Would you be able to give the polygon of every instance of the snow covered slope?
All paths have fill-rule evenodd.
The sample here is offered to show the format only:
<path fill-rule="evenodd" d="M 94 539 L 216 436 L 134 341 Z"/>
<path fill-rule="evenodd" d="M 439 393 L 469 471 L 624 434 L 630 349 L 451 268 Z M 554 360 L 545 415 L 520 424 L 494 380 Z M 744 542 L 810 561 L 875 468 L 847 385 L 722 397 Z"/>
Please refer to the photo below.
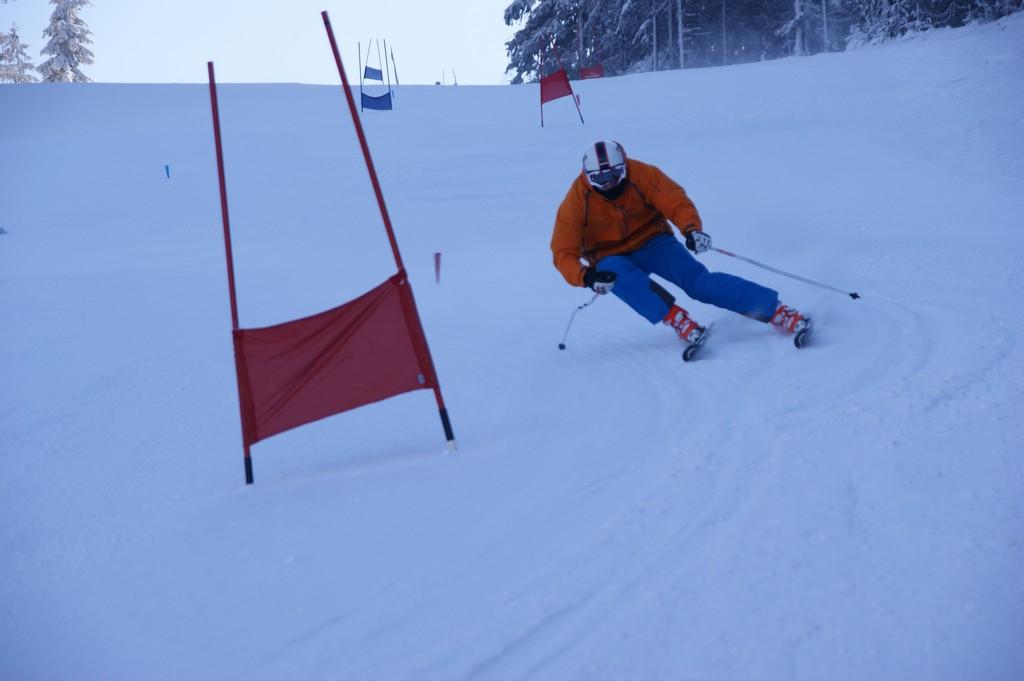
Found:
<path fill-rule="evenodd" d="M 1019 679 L 1024 673 L 1024 442 L 1021 286 L 1024 245 L 1024 15 L 995 24 L 934 33 L 881 48 L 727 68 L 652 74 L 578 83 L 586 126 L 566 99 L 549 106 L 539 128 L 536 87 L 402 87 L 393 113 L 367 112 L 364 120 L 461 449 L 447 455 L 432 396 L 423 390 L 318 422 L 254 446 L 256 485 L 245 488 L 209 108 L 205 86 L 0 86 L 0 333 L 0 679 Z M 227 85 L 221 99 L 242 325 L 260 327 L 332 307 L 379 284 L 394 268 L 340 91 L 331 87 Z M 571 311 L 590 296 L 566 286 L 549 262 L 552 218 L 589 141 L 617 138 L 633 156 L 660 165 L 689 189 L 717 245 L 862 294 L 857 302 L 709 253 L 703 262 L 780 289 L 784 301 L 813 312 L 821 331 L 803 352 L 762 324 L 695 303 L 686 307 L 716 330 L 700 361 L 684 366 L 672 332 L 648 325 L 611 296 L 579 313 L 565 352 L 556 348 Z M 444 254 L 441 283 L 433 280 L 433 253 Z"/>

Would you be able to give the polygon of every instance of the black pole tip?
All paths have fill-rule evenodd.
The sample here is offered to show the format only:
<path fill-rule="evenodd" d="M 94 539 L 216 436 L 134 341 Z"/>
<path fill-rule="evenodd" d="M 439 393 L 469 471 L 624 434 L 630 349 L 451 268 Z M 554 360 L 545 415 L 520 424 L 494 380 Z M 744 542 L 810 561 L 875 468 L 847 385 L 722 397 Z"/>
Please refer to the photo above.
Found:
<path fill-rule="evenodd" d="M 564 350 L 566 347 L 567 346 L 563 343 L 559 343 L 558 346 L 558 347 L 560 350 Z"/>
<path fill-rule="evenodd" d="M 862 297 L 858 294 L 859 293 L 854 292 L 852 292 L 849 294 L 852 299 L 858 299 Z"/>

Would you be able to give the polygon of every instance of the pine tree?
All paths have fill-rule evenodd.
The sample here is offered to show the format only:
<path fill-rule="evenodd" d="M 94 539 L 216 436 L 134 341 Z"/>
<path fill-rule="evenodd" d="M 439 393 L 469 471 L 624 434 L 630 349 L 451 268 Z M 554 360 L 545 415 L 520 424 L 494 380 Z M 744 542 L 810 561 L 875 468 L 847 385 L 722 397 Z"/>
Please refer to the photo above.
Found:
<path fill-rule="evenodd" d="M 556 54 L 572 79 L 578 76 L 580 67 L 602 64 L 606 76 L 683 65 L 689 68 L 730 64 L 808 54 L 865 43 L 889 40 L 908 32 L 943 26 L 960 26 L 975 19 L 992 20 L 1023 9 L 1024 0 L 511 0 L 504 13 L 505 24 L 520 28 L 506 44 L 513 84 L 538 79 L 556 69 Z"/>
<path fill-rule="evenodd" d="M 910 0 L 856 0 L 852 2 L 855 21 L 847 44 L 855 46 L 861 44 L 883 42 L 907 33 L 914 26 L 913 9 Z"/>
<path fill-rule="evenodd" d="M 49 0 L 56 7 L 51 16 L 49 25 L 42 35 L 51 38 L 40 54 L 53 56 L 38 67 L 45 82 L 91 82 L 79 69 L 79 64 L 92 64 L 94 55 L 85 45 L 92 43 L 91 32 L 77 14 L 80 8 L 91 4 L 90 0 Z"/>
<path fill-rule="evenodd" d="M 807 4 L 804 0 L 793 0 L 792 9 L 790 18 L 778 31 L 778 35 L 785 37 L 790 41 L 791 54 L 794 56 L 803 56 L 808 52 L 804 33 L 808 18 L 805 8 Z"/>
<path fill-rule="evenodd" d="M 573 42 L 576 37 L 575 22 L 570 22 L 566 0 L 515 0 L 506 8 L 504 18 L 507 26 L 522 20 L 525 24 L 506 45 L 510 61 L 507 71 L 517 71 L 512 83 L 521 83 L 525 79 L 538 79 L 553 70 L 560 47 Z"/>
<path fill-rule="evenodd" d="M 614 75 L 636 70 L 649 69 L 652 61 L 651 18 L 669 0 L 515 0 L 506 8 L 504 18 L 507 26 L 522 22 L 522 27 L 506 44 L 510 62 L 507 71 L 515 73 L 513 84 L 539 78 L 557 68 L 556 63 L 559 59 L 571 77 L 577 77 L 581 67 L 602 64 L 607 75 Z M 662 23 L 668 15 L 662 12 Z M 660 30 L 668 35 L 664 25 Z"/>
<path fill-rule="evenodd" d="M 13 24 L 9 33 L 0 33 L 0 82 L 21 83 L 29 83 L 39 81 L 32 72 L 37 69 L 29 60 L 26 52 L 27 45 L 22 43 L 17 31 L 17 26 Z"/>

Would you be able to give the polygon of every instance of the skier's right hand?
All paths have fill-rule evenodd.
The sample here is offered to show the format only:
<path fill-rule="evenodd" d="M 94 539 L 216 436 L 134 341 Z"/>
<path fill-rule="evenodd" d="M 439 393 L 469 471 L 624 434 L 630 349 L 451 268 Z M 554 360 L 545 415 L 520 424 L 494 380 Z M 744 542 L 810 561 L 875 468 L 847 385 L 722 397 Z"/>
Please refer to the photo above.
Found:
<path fill-rule="evenodd" d="M 594 267 L 589 267 L 584 271 L 583 282 L 586 287 L 590 288 L 600 295 L 610 292 L 614 286 L 617 276 L 614 272 L 608 271 L 597 271 Z"/>
<path fill-rule="evenodd" d="M 711 249 L 712 242 L 711 237 L 702 231 L 698 230 L 691 230 L 685 234 L 685 246 L 696 254 L 701 254 Z"/>

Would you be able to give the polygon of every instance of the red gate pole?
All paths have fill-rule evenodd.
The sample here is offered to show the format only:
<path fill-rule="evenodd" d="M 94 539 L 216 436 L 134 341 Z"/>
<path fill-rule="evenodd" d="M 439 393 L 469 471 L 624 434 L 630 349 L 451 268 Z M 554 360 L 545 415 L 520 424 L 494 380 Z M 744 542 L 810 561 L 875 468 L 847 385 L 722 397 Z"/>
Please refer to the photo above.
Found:
<path fill-rule="evenodd" d="M 540 77 L 537 83 L 541 86 L 540 112 L 541 126 L 544 127 L 543 104 L 544 106 L 543 93 L 544 65 L 544 46 L 542 42 L 540 49 L 540 68 L 539 73 Z"/>
<path fill-rule="evenodd" d="M 556 57 L 556 59 L 560 69 L 564 70 L 564 67 L 561 61 L 560 56 L 554 36 L 549 34 L 550 39 L 551 39 Z M 577 109 L 581 124 L 585 124 L 576 94 L 573 92 L 571 96 Z M 570 85 L 570 91 L 571 89 L 571 83 Z"/>
<path fill-rule="evenodd" d="M 405 282 L 408 292 L 411 309 L 406 310 L 416 323 L 422 343 L 416 343 L 427 369 L 431 373 L 433 388 L 449 450 L 454 451 L 456 447 L 455 439 L 436 373 L 412 294 L 411 285 L 408 281 L 394 232 L 360 119 L 358 115 L 327 11 L 322 11 L 322 17 L 334 57 L 342 82 L 344 92 L 382 217 L 397 267 Z"/>
<path fill-rule="evenodd" d="M 219 183 L 219 187 L 228 278 L 232 321 L 233 338 L 239 329 L 238 314 L 228 207 L 218 104 L 213 62 L 208 62 L 208 73 Z M 250 453 L 250 447 L 244 424 L 244 403 L 242 381 L 244 369 L 240 364 L 242 360 L 236 348 L 235 354 L 236 372 L 239 394 L 240 408 L 242 412 L 244 463 L 246 484 L 252 484 L 254 480 L 252 463 Z"/>
<path fill-rule="evenodd" d="M 574 92 L 571 96 L 576 106 L 581 123 L 585 125 L 585 121 L 584 120 L 581 112 L 580 103 L 577 95 Z"/>

